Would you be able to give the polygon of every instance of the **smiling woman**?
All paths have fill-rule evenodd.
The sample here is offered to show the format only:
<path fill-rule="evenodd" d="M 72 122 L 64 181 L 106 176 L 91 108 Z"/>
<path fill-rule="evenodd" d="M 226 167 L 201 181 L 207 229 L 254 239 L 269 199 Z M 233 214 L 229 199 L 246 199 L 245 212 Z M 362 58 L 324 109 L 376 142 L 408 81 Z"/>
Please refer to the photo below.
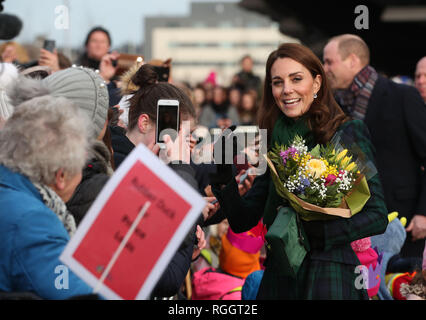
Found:
<path fill-rule="evenodd" d="M 321 76 L 318 74 L 313 78 L 309 71 L 302 65 L 296 61 L 290 58 L 278 58 L 272 66 L 271 72 L 272 80 L 272 93 L 278 106 L 285 115 L 291 118 L 296 118 L 301 116 L 308 111 L 321 85 Z"/>
<path fill-rule="evenodd" d="M 352 241 L 376 234 L 383 233 L 387 224 L 387 211 L 380 182 L 376 175 L 368 181 L 371 197 L 361 212 L 349 218 L 324 221 L 300 221 L 292 225 L 288 223 L 288 218 L 296 214 L 287 200 L 279 196 L 272 180 L 270 171 L 255 178 L 250 192 L 242 198 L 239 194 L 235 180 L 230 176 L 227 185 L 213 184 L 212 189 L 220 204 L 222 214 L 228 219 L 230 226 L 234 232 L 240 233 L 250 230 L 262 219 L 268 231 L 266 238 L 276 230 L 280 237 L 288 229 L 297 229 L 299 236 L 286 234 L 292 244 L 284 248 L 271 245 L 267 247 L 267 256 L 264 273 L 256 299 L 368 299 L 367 291 L 355 288 L 355 268 L 360 263 L 351 246 Z M 269 146 L 282 145 L 290 146 L 296 135 L 306 141 L 306 145 L 310 150 L 317 144 L 324 144 L 330 141 L 335 133 L 350 136 L 368 159 L 374 162 L 373 150 L 368 131 L 362 121 L 350 120 L 342 111 L 333 98 L 321 63 L 309 48 L 299 44 L 285 43 L 272 52 L 267 60 L 263 99 L 260 112 L 259 127 L 267 130 Z M 298 257 L 301 252 L 296 245 L 301 239 L 306 253 L 298 270 L 294 272 L 289 269 L 289 261 L 286 257 Z M 307 165 L 312 175 L 319 176 L 324 170 L 325 164 L 319 159 L 312 159 Z M 284 161 L 288 155 L 282 151 L 281 157 Z"/>
<path fill-rule="evenodd" d="M 323 143 L 329 140 L 336 130 L 347 118 L 334 99 L 321 63 L 311 50 L 302 45 L 294 43 L 287 43 L 282 45 L 276 50 L 272 52 L 267 60 L 263 100 L 259 112 L 259 128 L 266 129 L 271 133 L 275 123 L 281 113 L 283 113 L 290 118 L 306 117 L 308 125 L 312 130 L 319 142 Z M 268 134 L 268 141 L 272 137 Z"/>

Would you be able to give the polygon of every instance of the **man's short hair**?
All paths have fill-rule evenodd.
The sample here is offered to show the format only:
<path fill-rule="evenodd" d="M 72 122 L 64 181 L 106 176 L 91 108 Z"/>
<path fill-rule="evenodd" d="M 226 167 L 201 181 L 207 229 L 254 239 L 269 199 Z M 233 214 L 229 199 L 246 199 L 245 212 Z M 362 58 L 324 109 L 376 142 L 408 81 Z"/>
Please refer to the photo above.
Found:
<path fill-rule="evenodd" d="M 370 61 L 370 51 L 367 45 L 363 39 L 356 35 L 350 34 L 339 35 L 334 37 L 329 40 L 329 42 L 336 41 L 338 45 L 338 49 L 341 56 L 342 60 L 346 59 L 353 52 L 360 60 L 364 65 L 368 65 Z"/>

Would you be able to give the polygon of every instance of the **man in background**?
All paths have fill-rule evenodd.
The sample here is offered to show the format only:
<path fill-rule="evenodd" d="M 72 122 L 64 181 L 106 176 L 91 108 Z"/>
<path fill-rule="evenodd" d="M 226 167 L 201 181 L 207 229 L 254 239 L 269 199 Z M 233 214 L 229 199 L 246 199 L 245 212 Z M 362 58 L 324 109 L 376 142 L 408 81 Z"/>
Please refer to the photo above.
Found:
<path fill-rule="evenodd" d="M 261 81 L 259 77 L 253 73 L 253 65 L 254 63 L 252 57 L 249 55 L 244 55 L 241 60 L 241 69 L 238 73 L 233 76 L 232 82 L 233 86 L 237 87 L 241 92 L 252 90 L 256 92 L 258 98 L 261 88 Z"/>
<path fill-rule="evenodd" d="M 421 261 L 426 235 L 426 178 L 421 168 L 426 162 L 426 106 L 415 88 L 395 83 L 379 74 L 370 64 L 370 52 L 366 43 L 357 35 L 345 34 L 331 38 L 324 48 L 323 54 L 325 71 L 332 87 L 335 91 L 335 98 L 345 112 L 353 118 L 363 120 L 367 125 L 371 135 L 371 140 L 376 150 L 376 165 L 383 186 L 386 204 L 389 212 L 398 211 L 400 218 L 404 216 L 408 219 L 407 239 L 401 251 L 401 256 L 412 258 L 412 268 Z"/>
<path fill-rule="evenodd" d="M 415 76 L 415 86 L 419 92 L 423 99 L 426 104 L 426 56 L 425 56 L 419 60 L 416 67 Z"/>

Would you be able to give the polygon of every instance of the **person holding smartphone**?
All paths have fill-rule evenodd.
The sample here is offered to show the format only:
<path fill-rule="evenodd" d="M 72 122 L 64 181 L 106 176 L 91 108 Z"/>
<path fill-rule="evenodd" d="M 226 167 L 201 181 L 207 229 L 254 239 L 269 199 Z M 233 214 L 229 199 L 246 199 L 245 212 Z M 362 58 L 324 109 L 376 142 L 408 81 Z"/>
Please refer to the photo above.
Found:
<path fill-rule="evenodd" d="M 60 70 L 59 59 L 55 41 L 53 40 L 46 39 L 44 42 L 43 48 L 40 49 L 40 54 L 38 60 L 38 65 L 41 66 L 46 66 L 50 68 L 51 72 L 52 73 L 53 73 Z"/>
<path fill-rule="evenodd" d="M 195 110 L 189 97 L 180 89 L 169 83 L 158 81 L 158 75 L 155 71 L 153 66 L 146 64 L 141 66 L 132 78 L 132 81 L 139 89 L 134 92 L 130 101 L 128 129 L 125 135 L 121 130 L 112 129 L 112 144 L 114 152 L 114 161 L 117 168 L 138 143 L 142 143 L 169 165 L 173 170 L 195 189 L 198 190 L 198 186 L 194 176 L 193 168 L 189 165 L 190 159 L 190 124 L 195 118 Z M 197 225 L 202 225 L 204 219 L 215 206 L 208 204 L 199 219 L 183 242 L 173 258 L 169 266 L 163 274 L 152 293 L 152 297 L 169 297 L 176 294 L 184 281 L 193 258 L 194 244 L 198 241 L 197 249 L 201 249 L 205 243 L 201 230 Z"/>
<path fill-rule="evenodd" d="M 112 40 L 109 31 L 100 26 L 98 26 L 91 29 L 87 35 L 84 45 L 85 49 L 84 53 L 78 58 L 77 64 L 96 70 L 99 70 L 100 74 L 105 81 L 106 81 L 108 85 L 115 75 L 117 68 L 117 61 L 120 55 L 115 51 L 111 51 Z"/>
<path fill-rule="evenodd" d="M 129 101 L 130 105 L 129 109 L 128 126 L 127 131 L 124 135 L 121 130 L 113 130 L 113 138 L 114 160 L 117 168 L 125 158 L 137 144 L 143 143 L 155 153 L 160 156 L 160 146 L 164 145 L 166 151 L 165 154 L 172 166 L 177 162 L 184 164 L 189 164 L 189 153 L 184 151 L 189 151 L 189 141 L 190 125 L 181 125 L 193 123 L 195 116 L 195 111 L 192 103 L 189 97 L 180 89 L 170 83 L 158 81 L 158 75 L 155 71 L 153 66 L 145 63 L 133 76 L 132 81 L 139 89 L 133 92 L 132 97 Z M 169 134 L 160 136 L 159 135 L 163 129 L 171 129 Z M 157 125 L 161 131 L 157 133 Z M 182 152 L 177 152 L 180 146 Z"/>
<path fill-rule="evenodd" d="M 44 42 L 43 48 L 40 49 L 40 54 L 38 59 L 35 63 L 35 65 L 46 67 L 50 68 L 49 74 L 71 67 L 71 62 L 69 58 L 65 56 L 62 52 L 58 52 L 56 48 L 56 41 L 47 39 Z"/>
<path fill-rule="evenodd" d="M 102 27 L 98 26 L 91 29 L 87 35 L 84 45 L 85 49 L 83 54 L 79 58 L 77 62 L 80 65 L 94 69 L 99 69 L 102 58 L 110 52 L 112 40 L 108 31 Z"/>

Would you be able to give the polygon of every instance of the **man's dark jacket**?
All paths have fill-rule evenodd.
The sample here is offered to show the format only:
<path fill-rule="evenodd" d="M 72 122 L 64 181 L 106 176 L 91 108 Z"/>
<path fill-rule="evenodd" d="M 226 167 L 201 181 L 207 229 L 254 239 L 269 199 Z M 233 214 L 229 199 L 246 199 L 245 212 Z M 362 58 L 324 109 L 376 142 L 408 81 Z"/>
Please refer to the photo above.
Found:
<path fill-rule="evenodd" d="M 376 161 L 377 167 L 384 191 L 385 199 L 389 212 L 395 211 L 399 212 L 399 217 L 406 217 L 408 221 L 407 226 L 414 215 L 426 215 L 426 177 L 421 167 L 425 167 L 426 161 L 426 107 L 421 97 L 415 88 L 406 85 L 398 84 L 384 77 L 379 75 L 368 104 L 366 116 L 364 120 L 370 132 L 373 143 L 376 149 Z M 408 233 L 406 242 L 400 253 L 404 256 L 422 256 L 424 244 L 424 239 L 411 243 L 411 233 Z"/>

